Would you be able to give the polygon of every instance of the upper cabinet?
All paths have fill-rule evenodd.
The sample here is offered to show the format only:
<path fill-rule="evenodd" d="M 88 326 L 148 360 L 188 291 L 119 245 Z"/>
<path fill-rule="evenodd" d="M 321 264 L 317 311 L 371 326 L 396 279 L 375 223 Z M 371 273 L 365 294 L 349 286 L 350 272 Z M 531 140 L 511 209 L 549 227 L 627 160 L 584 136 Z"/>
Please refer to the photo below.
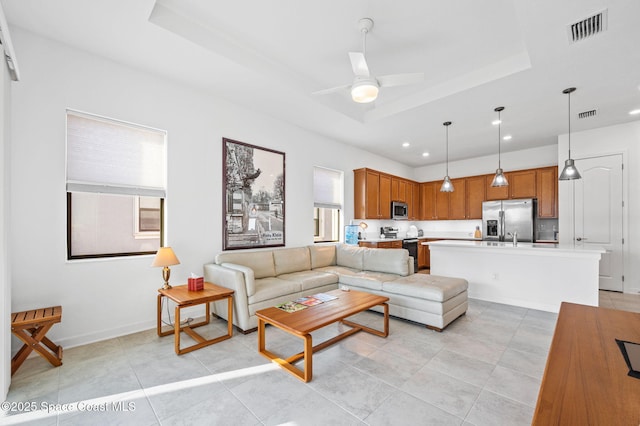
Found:
<path fill-rule="evenodd" d="M 509 198 L 509 186 L 497 187 L 492 187 L 491 184 L 493 181 L 494 175 L 485 175 L 486 200 L 501 200 Z M 509 173 L 504 173 L 509 183 L 511 182 L 510 180 Z"/>
<path fill-rule="evenodd" d="M 558 198 L 557 166 L 533 169 L 505 172 L 509 185 L 505 187 L 491 187 L 494 175 L 484 175 L 452 179 L 455 191 L 450 193 L 440 192 L 442 181 L 418 183 L 369 169 L 354 170 L 354 213 L 356 218 L 371 219 L 390 219 L 390 201 L 400 201 L 408 203 L 408 220 L 459 220 L 482 219 L 482 201 L 525 198 L 538 198 L 538 216 L 542 218 L 558 218 Z"/>
<path fill-rule="evenodd" d="M 466 210 L 466 219 L 482 219 L 482 203 L 486 200 L 485 176 L 475 176 L 473 177 L 469 177 L 465 179 L 465 192 Z"/>
<path fill-rule="evenodd" d="M 507 177 L 509 184 L 509 194 L 511 199 L 530 198 L 534 198 L 537 196 L 536 183 L 536 179 L 537 169 L 532 169 L 530 170 L 526 170 L 509 172 Z"/>
<path fill-rule="evenodd" d="M 466 178 L 460 178 L 451 180 L 455 191 L 448 193 L 449 201 L 449 210 L 448 219 L 467 219 L 466 207 L 467 203 L 466 196 Z"/>
<path fill-rule="evenodd" d="M 367 168 L 354 170 L 354 217 L 360 219 L 391 219 L 391 206 L 392 176 L 373 170 Z"/>
<path fill-rule="evenodd" d="M 536 196 L 538 200 L 538 216 L 541 218 L 558 218 L 558 208 L 557 204 L 558 196 L 558 168 L 554 166 L 538 169 L 537 170 L 537 192 Z"/>

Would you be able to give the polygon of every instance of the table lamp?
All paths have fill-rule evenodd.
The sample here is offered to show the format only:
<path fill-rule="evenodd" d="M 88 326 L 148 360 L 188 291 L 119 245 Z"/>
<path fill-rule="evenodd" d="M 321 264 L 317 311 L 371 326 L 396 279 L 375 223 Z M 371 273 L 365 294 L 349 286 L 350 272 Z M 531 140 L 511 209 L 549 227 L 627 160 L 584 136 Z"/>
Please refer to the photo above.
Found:
<path fill-rule="evenodd" d="M 161 247 L 157 252 L 154 260 L 151 266 L 154 267 L 163 267 L 163 274 L 164 284 L 162 289 L 168 289 L 172 288 L 169 282 L 170 274 L 170 270 L 169 266 L 180 264 L 180 262 L 173 251 L 171 247 Z"/>

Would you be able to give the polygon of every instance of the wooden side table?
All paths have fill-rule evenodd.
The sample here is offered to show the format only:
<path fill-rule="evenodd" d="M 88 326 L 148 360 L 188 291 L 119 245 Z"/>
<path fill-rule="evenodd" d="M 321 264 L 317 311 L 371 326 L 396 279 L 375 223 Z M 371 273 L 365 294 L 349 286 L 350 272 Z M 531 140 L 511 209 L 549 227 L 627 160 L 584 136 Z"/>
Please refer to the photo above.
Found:
<path fill-rule="evenodd" d="M 203 290 L 197 291 L 189 291 L 186 284 L 173 287 L 169 289 L 159 289 L 157 299 L 157 333 L 160 337 L 174 334 L 175 348 L 176 354 L 180 355 L 214 344 L 232 337 L 233 331 L 233 302 L 232 298 L 234 291 L 205 281 Z M 193 329 L 210 323 L 210 303 L 224 299 L 228 299 L 228 333 L 222 336 L 207 340 L 195 331 Z M 206 319 L 200 322 L 193 324 L 180 325 L 180 309 L 206 303 Z M 162 331 L 162 324 L 161 320 L 162 302 L 162 297 L 167 297 L 176 303 L 174 323 L 174 330 Z M 180 349 L 180 333 L 183 331 L 199 343 Z"/>

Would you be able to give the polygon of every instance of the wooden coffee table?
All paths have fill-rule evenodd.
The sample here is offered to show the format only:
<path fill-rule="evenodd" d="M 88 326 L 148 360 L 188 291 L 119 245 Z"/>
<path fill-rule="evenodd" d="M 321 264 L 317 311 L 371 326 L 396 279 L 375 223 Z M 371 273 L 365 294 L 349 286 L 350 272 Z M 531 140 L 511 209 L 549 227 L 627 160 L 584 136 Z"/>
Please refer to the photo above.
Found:
<path fill-rule="evenodd" d="M 287 371 L 304 382 L 312 381 L 312 354 L 362 330 L 381 337 L 387 337 L 389 330 L 389 314 L 387 302 L 390 298 L 358 291 L 348 291 L 334 290 L 325 293 L 339 297 L 337 299 L 325 302 L 296 312 L 290 313 L 275 307 L 266 308 L 256 312 L 258 319 L 258 349 L 259 353 L 278 364 Z M 265 324 L 270 324 L 280 329 L 304 340 L 304 351 L 285 359 L 267 350 L 265 339 Z M 382 332 L 344 319 L 378 305 L 384 306 L 384 328 Z M 313 347 L 311 332 L 339 321 L 352 328 L 345 332 Z M 304 369 L 302 370 L 293 365 L 297 360 L 304 359 Z"/>

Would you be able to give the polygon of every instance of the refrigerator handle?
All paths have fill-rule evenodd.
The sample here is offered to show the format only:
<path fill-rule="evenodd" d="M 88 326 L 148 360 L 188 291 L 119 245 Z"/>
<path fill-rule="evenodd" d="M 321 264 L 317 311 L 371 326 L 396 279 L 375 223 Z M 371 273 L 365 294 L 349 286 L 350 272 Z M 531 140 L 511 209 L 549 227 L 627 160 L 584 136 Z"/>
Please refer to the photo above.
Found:
<path fill-rule="evenodd" d="M 500 210 L 499 213 L 499 241 L 504 241 L 505 233 L 505 225 L 504 210 Z"/>

